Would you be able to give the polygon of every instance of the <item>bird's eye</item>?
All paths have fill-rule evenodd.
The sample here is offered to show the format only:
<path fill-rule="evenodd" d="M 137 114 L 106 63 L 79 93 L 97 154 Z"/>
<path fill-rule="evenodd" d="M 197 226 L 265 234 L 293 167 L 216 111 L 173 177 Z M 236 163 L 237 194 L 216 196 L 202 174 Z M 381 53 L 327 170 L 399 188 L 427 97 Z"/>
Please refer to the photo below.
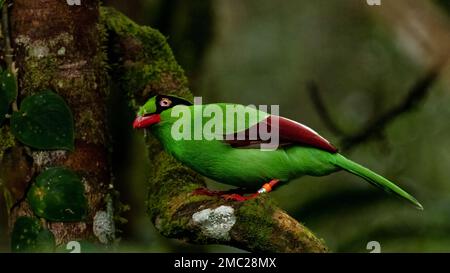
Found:
<path fill-rule="evenodd" d="M 165 107 L 167 107 L 171 105 L 171 103 L 172 103 L 170 99 L 166 98 L 162 98 L 160 102 L 160 106 Z"/>

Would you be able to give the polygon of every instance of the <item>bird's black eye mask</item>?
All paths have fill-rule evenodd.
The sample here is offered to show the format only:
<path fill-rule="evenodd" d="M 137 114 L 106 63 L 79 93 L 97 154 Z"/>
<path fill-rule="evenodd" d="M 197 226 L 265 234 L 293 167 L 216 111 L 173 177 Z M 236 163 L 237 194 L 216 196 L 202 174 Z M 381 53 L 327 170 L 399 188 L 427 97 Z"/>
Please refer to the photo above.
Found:
<path fill-rule="evenodd" d="M 178 105 L 184 105 L 189 106 L 193 104 L 189 101 L 178 97 L 163 95 L 157 95 L 155 100 L 156 108 L 156 114 L 160 114 L 161 112 L 171 108 Z"/>

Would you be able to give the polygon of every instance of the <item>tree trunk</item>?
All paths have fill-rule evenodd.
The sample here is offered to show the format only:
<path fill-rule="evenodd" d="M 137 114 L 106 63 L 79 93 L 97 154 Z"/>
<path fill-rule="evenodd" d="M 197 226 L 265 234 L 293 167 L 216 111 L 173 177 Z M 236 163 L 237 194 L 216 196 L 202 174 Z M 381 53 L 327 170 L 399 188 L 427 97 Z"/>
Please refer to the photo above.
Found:
<path fill-rule="evenodd" d="M 81 6 L 69 6 L 66 1 L 54 0 L 15 0 L 9 11 L 11 26 L 10 30 L 15 54 L 15 65 L 18 69 L 19 94 L 18 103 L 26 97 L 46 89 L 52 90 L 61 96 L 73 112 L 75 132 L 75 151 L 41 151 L 28 148 L 16 141 L 13 146 L 5 152 L 2 163 L 2 177 L 13 200 L 14 205 L 11 209 L 9 222 L 11 229 L 19 216 L 34 216 L 25 197 L 30 185 L 35 177 L 45 169 L 52 166 L 63 166 L 74 171 L 82 178 L 88 203 L 88 211 L 86 219 L 81 222 L 47 222 L 43 224 L 54 234 L 57 246 L 72 240 L 108 241 L 103 234 L 94 233 L 93 225 L 94 217 L 100 212 L 106 210 L 106 195 L 111 182 L 108 164 L 108 136 L 106 128 L 106 106 L 107 86 L 106 55 L 102 48 L 105 37 L 103 29 L 99 23 L 99 1 L 83 1 Z M 113 223 L 102 223 L 107 226 Z"/>

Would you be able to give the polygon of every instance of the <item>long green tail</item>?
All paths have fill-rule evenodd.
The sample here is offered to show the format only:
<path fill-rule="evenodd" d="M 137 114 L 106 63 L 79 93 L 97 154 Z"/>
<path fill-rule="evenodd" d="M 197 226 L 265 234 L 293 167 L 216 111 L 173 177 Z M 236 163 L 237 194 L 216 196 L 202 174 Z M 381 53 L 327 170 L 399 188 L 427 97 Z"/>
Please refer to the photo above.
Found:
<path fill-rule="evenodd" d="M 336 158 L 335 166 L 336 165 L 347 171 L 363 178 L 373 185 L 382 189 L 387 192 L 393 193 L 407 200 L 413 204 L 419 209 L 423 209 L 422 205 L 412 196 L 408 193 L 396 185 L 392 182 L 370 170 L 350 160 L 337 153 Z"/>

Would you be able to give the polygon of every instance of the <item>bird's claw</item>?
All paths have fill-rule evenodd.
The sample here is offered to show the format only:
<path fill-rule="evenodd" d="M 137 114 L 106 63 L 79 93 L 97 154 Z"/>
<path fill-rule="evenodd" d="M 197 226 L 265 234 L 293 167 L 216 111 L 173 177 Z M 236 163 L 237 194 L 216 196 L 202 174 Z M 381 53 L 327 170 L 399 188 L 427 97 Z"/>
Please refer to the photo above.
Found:
<path fill-rule="evenodd" d="M 227 194 L 221 195 L 222 198 L 226 200 L 241 202 L 249 200 L 256 198 L 259 194 L 255 193 L 248 196 L 243 196 L 238 194 L 232 193 L 234 194 Z"/>
<path fill-rule="evenodd" d="M 240 194 L 234 193 L 230 193 L 230 191 L 213 191 L 206 188 L 199 188 L 195 190 L 194 190 L 192 194 L 195 195 L 217 196 L 218 196 L 226 200 L 240 202 L 249 200 L 254 198 L 258 196 L 260 194 L 256 193 L 246 196 L 244 196 Z"/>

